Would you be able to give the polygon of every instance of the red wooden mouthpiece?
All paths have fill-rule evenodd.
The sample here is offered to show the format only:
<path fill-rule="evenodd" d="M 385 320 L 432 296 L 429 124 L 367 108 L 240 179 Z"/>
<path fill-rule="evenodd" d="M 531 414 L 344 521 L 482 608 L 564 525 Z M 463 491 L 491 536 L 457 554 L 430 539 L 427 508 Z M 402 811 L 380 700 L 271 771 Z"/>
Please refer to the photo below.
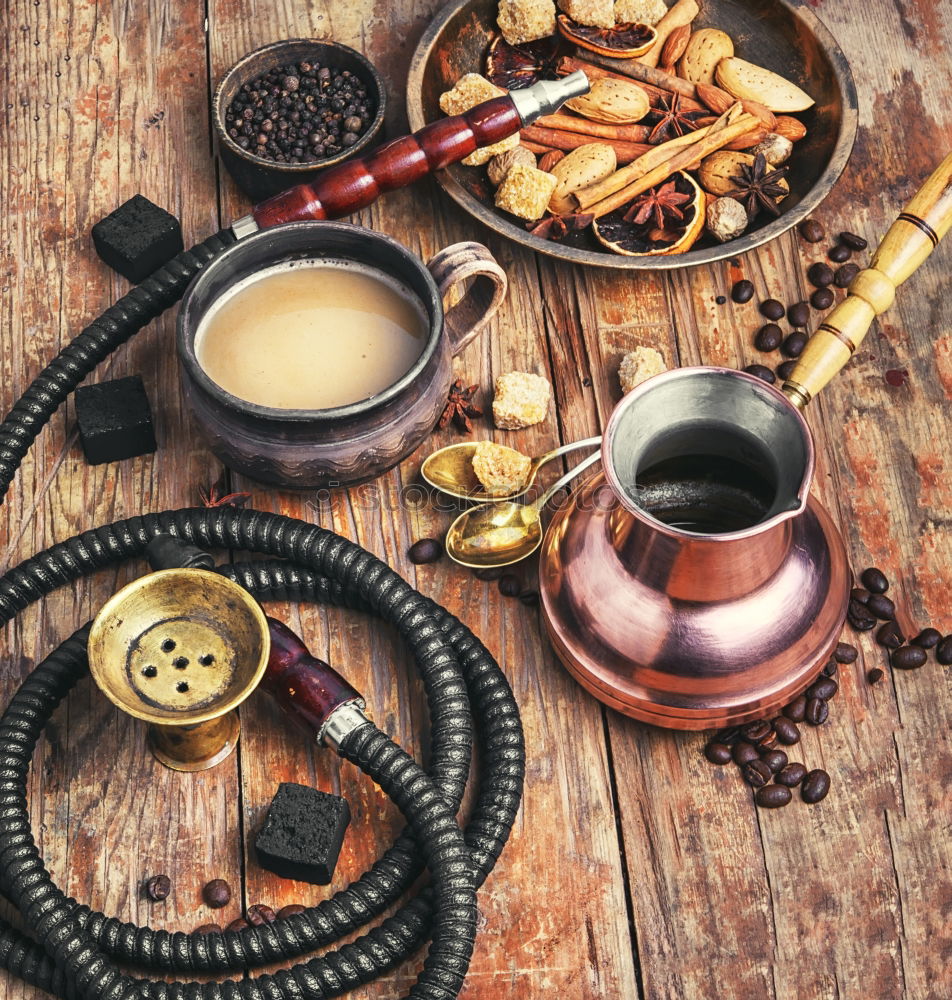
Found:
<path fill-rule="evenodd" d="M 362 705 L 364 699 L 331 666 L 311 655 L 301 639 L 287 626 L 274 618 L 268 617 L 271 645 L 268 665 L 261 683 L 286 711 L 296 716 L 317 734 L 334 710 L 347 703 L 358 702 Z"/>
<path fill-rule="evenodd" d="M 365 157 L 340 164 L 321 173 L 314 182 L 296 186 L 261 203 L 252 210 L 252 216 L 260 229 L 292 221 L 333 219 L 351 214 L 375 201 L 382 193 L 411 184 L 430 173 L 462 159 L 476 149 L 499 141 L 518 131 L 522 125 L 522 118 L 511 97 L 501 96 L 480 104 L 463 114 L 439 120 L 411 135 L 396 139 L 376 149 Z"/>

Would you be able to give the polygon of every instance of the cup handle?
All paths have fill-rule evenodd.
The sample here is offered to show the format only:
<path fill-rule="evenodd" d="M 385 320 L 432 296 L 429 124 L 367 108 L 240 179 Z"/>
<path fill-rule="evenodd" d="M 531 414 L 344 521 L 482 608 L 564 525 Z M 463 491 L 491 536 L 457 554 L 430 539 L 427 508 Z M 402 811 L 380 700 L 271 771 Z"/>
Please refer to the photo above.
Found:
<path fill-rule="evenodd" d="M 427 265 L 444 299 L 452 286 L 461 281 L 473 279 L 457 304 L 445 312 L 445 324 L 450 337 L 454 356 L 463 350 L 497 311 L 505 297 L 509 285 L 506 273 L 487 248 L 477 242 L 460 242 L 444 248 L 428 261 Z"/>

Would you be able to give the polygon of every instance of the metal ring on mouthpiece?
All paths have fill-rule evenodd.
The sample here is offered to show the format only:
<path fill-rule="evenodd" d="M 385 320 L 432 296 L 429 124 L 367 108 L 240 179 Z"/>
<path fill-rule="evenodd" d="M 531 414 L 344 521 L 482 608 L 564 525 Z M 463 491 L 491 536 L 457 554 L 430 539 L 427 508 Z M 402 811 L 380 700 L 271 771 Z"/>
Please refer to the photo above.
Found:
<path fill-rule="evenodd" d="M 568 100 L 586 93 L 590 90 L 590 83 L 585 73 L 580 70 L 558 80 L 542 80 L 528 88 L 511 91 L 510 96 L 525 126 L 541 116 L 554 113 Z"/>

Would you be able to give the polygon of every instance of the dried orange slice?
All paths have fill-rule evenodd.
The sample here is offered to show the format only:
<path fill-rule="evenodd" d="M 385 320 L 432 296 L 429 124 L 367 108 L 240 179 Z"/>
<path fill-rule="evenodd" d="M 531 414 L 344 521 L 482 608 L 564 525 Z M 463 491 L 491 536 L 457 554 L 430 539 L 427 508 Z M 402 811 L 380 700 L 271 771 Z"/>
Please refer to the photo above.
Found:
<path fill-rule="evenodd" d="M 706 197 L 703 191 L 690 174 L 680 171 L 663 183 L 645 192 L 627 204 L 595 220 L 593 230 L 598 241 L 615 253 L 632 256 L 677 254 L 689 250 L 702 233 L 705 222 Z"/>
<path fill-rule="evenodd" d="M 604 28 L 579 24 L 567 15 L 563 13 L 558 15 L 557 24 L 559 32 L 567 39 L 581 47 L 611 58 L 634 58 L 644 54 L 653 46 L 658 34 L 652 26 L 631 22 L 617 24 L 611 28 Z"/>
<path fill-rule="evenodd" d="M 539 40 L 515 46 L 508 43 L 501 35 L 497 35 L 490 44 L 486 57 L 486 77 L 497 86 L 507 90 L 522 89 L 544 79 L 555 80 L 558 76 L 556 65 L 568 48 L 561 37 L 556 34 Z"/>

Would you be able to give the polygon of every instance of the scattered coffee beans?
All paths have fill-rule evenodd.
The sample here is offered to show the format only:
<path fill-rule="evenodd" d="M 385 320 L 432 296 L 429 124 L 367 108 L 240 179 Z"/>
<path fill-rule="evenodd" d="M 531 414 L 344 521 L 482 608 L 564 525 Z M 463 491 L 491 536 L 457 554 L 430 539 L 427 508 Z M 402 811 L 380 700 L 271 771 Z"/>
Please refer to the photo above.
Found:
<path fill-rule="evenodd" d="M 260 157 L 280 163 L 315 163 L 332 156 L 355 144 L 373 119 L 376 109 L 364 82 L 348 70 L 343 71 L 322 66 L 316 62 L 302 62 L 297 64 L 277 67 L 241 87 L 225 113 L 224 127 L 230 138 L 242 148 Z"/>
<path fill-rule="evenodd" d="M 790 306 L 787 310 L 787 317 L 792 326 L 797 327 L 806 327 L 809 321 L 810 315 L 810 311 L 809 304 L 805 301 L 800 301 Z"/>
<path fill-rule="evenodd" d="M 770 750 L 762 754 L 761 761 L 767 765 L 772 773 L 777 773 L 789 763 L 787 755 L 783 750 L 774 750 Z"/>
<path fill-rule="evenodd" d="M 506 597 L 519 597 L 522 591 L 522 585 L 519 577 L 512 573 L 506 573 L 501 576 L 498 581 L 498 588 L 501 594 Z"/>
<path fill-rule="evenodd" d="M 828 288 L 819 288 L 813 292 L 810 299 L 810 303 L 815 310 L 822 311 L 828 309 L 832 306 L 835 297 L 832 291 Z"/>
<path fill-rule="evenodd" d="M 916 645 L 924 649 L 931 649 L 938 645 L 942 637 L 940 632 L 936 629 L 931 627 L 927 627 L 922 630 L 911 640 L 912 644 Z"/>
<path fill-rule="evenodd" d="M 895 606 L 892 600 L 880 593 L 874 593 L 870 597 L 865 606 L 868 612 L 874 615 L 881 620 L 892 620 L 895 616 Z"/>
<path fill-rule="evenodd" d="M 301 913 L 305 911 L 305 906 L 298 904 L 289 904 L 277 910 L 276 917 L 279 919 L 284 919 L 297 914 Z"/>
<path fill-rule="evenodd" d="M 757 741 L 756 746 L 761 753 L 775 747 L 778 739 L 776 731 L 772 727 L 764 737 Z"/>
<path fill-rule="evenodd" d="M 776 374 L 769 368 L 760 364 L 753 363 L 744 367 L 743 371 L 770 384 L 776 383 Z"/>
<path fill-rule="evenodd" d="M 166 874 L 153 876 L 146 880 L 144 888 L 146 894 L 151 901 L 163 901 L 169 896 L 171 888 L 171 880 Z"/>
<path fill-rule="evenodd" d="M 222 879 L 214 879 L 205 885 L 203 889 L 203 898 L 207 905 L 212 908 L 221 908 L 227 905 L 231 899 L 231 892 L 230 887 L 226 881 Z"/>
<path fill-rule="evenodd" d="M 875 684 L 881 681 L 884 675 L 883 669 L 878 668 L 874 668 L 869 670 L 866 676 L 869 684 Z"/>
<path fill-rule="evenodd" d="M 834 273 L 829 264 L 824 261 L 819 261 L 812 264 L 807 271 L 807 277 L 810 283 L 818 289 L 825 288 L 833 283 L 834 277 Z"/>
<path fill-rule="evenodd" d="M 773 772 L 766 762 L 758 759 L 750 762 L 743 767 L 742 772 L 745 781 L 753 787 L 758 788 L 766 784 L 771 780 Z"/>
<path fill-rule="evenodd" d="M 526 590 L 519 594 L 519 599 L 522 604 L 529 607 L 536 607 L 539 603 L 539 593 L 533 590 Z"/>
<path fill-rule="evenodd" d="M 714 764 L 722 765 L 731 761 L 732 757 L 731 749 L 728 745 L 718 742 L 709 742 L 705 748 L 705 755 L 708 761 Z"/>
<path fill-rule="evenodd" d="M 796 762 L 788 764 L 779 771 L 774 780 L 779 784 L 789 787 L 794 787 L 799 784 L 807 773 L 806 767 L 802 763 Z"/>
<path fill-rule="evenodd" d="M 789 334 L 782 343 L 780 349 L 782 354 L 789 358 L 794 359 L 798 358 L 802 353 L 807 343 L 808 339 L 807 335 L 802 332 L 796 331 Z"/>
<path fill-rule="evenodd" d="M 814 769 L 807 774 L 801 783 L 801 797 L 803 801 L 812 804 L 819 802 L 828 794 L 830 786 L 830 778 L 828 773 L 821 769 Z"/>
<path fill-rule="evenodd" d="M 838 691 L 838 686 L 835 680 L 831 678 L 823 676 L 816 681 L 807 689 L 806 694 L 808 702 L 812 699 L 818 699 L 827 701 L 835 696 Z"/>
<path fill-rule="evenodd" d="M 250 925 L 244 918 L 237 918 L 231 922 L 225 927 L 225 931 L 236 932 L 243 930 L 249 927 Z"/>
<path fill-rule="evenodd" d="M 771 728 L 770 723 L 765 720 L 758 720 L 741 726 L 741 735 L 747 740 L 752 743 L 756 743 L 770 732 Z"/>
<path fill-rule="evenodd" d="M 767 353 L 774 351 L 779 347 L 783 339 L 783 334 L 781 328 L 774 323 L 768 323 L 761 327 L 755 336 L 754 341 L 754 345 L 757 350 Z"/>
<path fill-rule="evenodd" d="M 853 588 L 850 595 L 852 600 L 855 600 L 864 605 L 868 602 L 870 596 L 871 596 L 869 591 L 863 588 Z"/>
<path fill-rule="evenodd" d="M 428 564 L 438 561 L 441 557 L 443 553 L 443 545 L 438 539 L 430 538 L 425 538 L 417 541 L 408 549 L 408 557 L 413 564 Z"/>
<path fill-rule="evenodd" d="M 267 923 L 272 923 L 276 918 L 275 911 L 268 905 L 259 903 L 249 906 L 245 914 L 247 922 L 253 926 L 260 926 Z"/>
<path fill-rule="evenodd" d="M 828 706 L 825 700 L 817 698 L 812 698 L 807 701 L 805 716 L 805 721 L 812 725 L 817 726 L 823 724 L 828 717 Z"/>
<path fill-rule="evenodd" d="M 854 263 L 845 263 L 836 270 L 834 280 L 834 284 L 839 288 L 848 288 L 861 269 Z"/>
<path fill-rule="evenodd" d="M 854 251 L 861 251 L 866 249 L 868 245 L 867 240 L 862 237 L 850 232 L 842 232 L 839 236 L 839 241 Z"/>
<path fill-rule="evenodd" d="M 782 711 L 784 716 L 791 721 L 795 723 L 804 721 L 807 700 L 804 695 L 800 695 L 786 706 Z"/>
<path fill-rule="evenodd" d="M 842 244 L 837 244 L 830 249 L 828 253 L 829 259 L 836 263 L 843 263 L 849 259 L 851 255 L 850 249 L 846 246 Z"/>
<path fill-rule="evenodd" d="M 801 236 L 804 240 L 810 243 L 817 243 L 824 239 L 825 233 L 825 229 L 821 223 L 812 219 L 807 219 L 800 223 L 798 228 Z"/>
<path fill-rule="evenodd" d="M 734 284 L 731 291 L 731 298 L 735 303 L 742 304 L 749 302 L 753 297 L 755 289 L 752 283 L 746 279 L 741 279 Z"/>
<path fill-rule="evenodd" d="M 861 575 L 861 581 L 864 588 L 873 594 L 881 594 L 886 592 L 890 586 L 887 578 L 881 570 L 875 567 L 870 567 L 863 571 Z"/>
<path fill-rule="evenodd" d="M 847 619 L 852 627 L 858 631 L 867 631 L 875 627 L 877 620 L 875 616 L 867 610 L 866 606 L 855 599 L 851 599 L 848 606 Z"/>
<path fill-rule="evenodd" d="M 763 316 L 772 321 L 776 321 L 784 317 L 786 310 L 782 303 L 775 299 L 769 298 L 760 303 L 759 310 Z"/>
<path fill-rule="evenodd" d="M 727 300 L 726 296 L 722 295 L 718 295 L 715 299 L 716 305 L 722 305 L 726 304 Z"/>
<path fill-rule="evenodd" d="M 714 742 L 719 742 L 731 745 L 735 744 L 740 738 L 740 728 L 736 726 L 732 726 L 722 730 L 715 734 Z"/>
<path fill-rule="evenodd" d="M 759 752 L 753 744 L 745 741 L 739 741 L 733 748 L 732 755 L 734 762 L 739 766 L 743 766 L 759 757 Z"/>
<path fill-rule="evenodd" d="M 778 808 L 786 805 L 792 800 L 792 794 L 790 788 L 782 784 L 768 784 L 758 789 L 755 794 L 755 800 L 758 805 L 765 808 Z"/>
<path fill-rule="evenodd" d="M 777 367 L 776 372 L 779 379 L 784 380 L 789 379 L 797 363 L 795 359 L 791 359 L 784 362 Z"/>
<path fill-rule="evenodd" d="M 494 581 L 499 579 L 503 575 L 504 571 L 501 567 L 490 567 L 486 568 L 473 570 L 473 575 L 478 579 L 484 581 Z"/>
<path fill-rule="evenodd" d="M 834 659 L 830 659 L 824 667 L 823 670 L 824 675 L 831 678 L 836 676 L 838 672 L 838 662 Z"/>
<path fill-rule="evenodd" d="M 894 668 L 906 670 L 909 669 L 916 669 L 924 665 L 927 658 L 927 654 L 925 650 L 918 646 L 901 646 L 893 651 L 890 656 L 890 662 Z"/>
<path fill-rule="evenodd" d="M 856 661 L 858 654 L 856 647 L 848 643 L 843 642 L 839 642 L 836 647 L 833 654 L 836 661 L 842 664 L 850 664 Z"/>
<path fill-rule="evenodd" d="M 941 665 L 945 666 L 952 665 L 952 634 L 944 637 L 937 645 L 935 649 L 935 654 L 937 662 Z"/>
<path fill-rule="evenodd" d="M 902 646 L 905 640 L 898 623 L 893 620 L 887 622 L 880 627 L 876 634 L 876 641 L 885 648 L 890 650 L 894 650 Z"/>

